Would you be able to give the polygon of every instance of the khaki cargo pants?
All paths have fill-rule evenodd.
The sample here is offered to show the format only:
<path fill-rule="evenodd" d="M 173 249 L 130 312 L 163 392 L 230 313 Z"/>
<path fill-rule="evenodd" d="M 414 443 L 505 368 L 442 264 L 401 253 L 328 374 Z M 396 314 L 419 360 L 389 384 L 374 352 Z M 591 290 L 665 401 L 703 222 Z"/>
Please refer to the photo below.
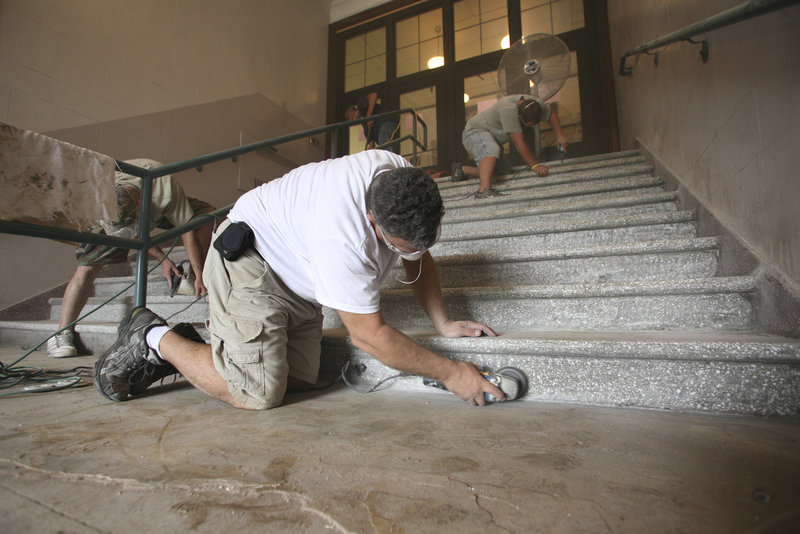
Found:
<path fill-rule="evenodd" d="M 286 287 L 269 266 L 255 251 L 249 250 L 234 262 L 226 260 L 212 246 L 206 260 L 203 278 L 209 297 L 209 325 L 214 366 L 227 383 L 230 393 L 239 401 L 254 409 L 267 409 L 281 405 L 286 389 L 288 375 L 315 384 L 319 369 L 323 318 L 320 306 L 299 297 Z M 215 238 L 231 223 L 227 219 L 218 228 L 211 239 Z"/>

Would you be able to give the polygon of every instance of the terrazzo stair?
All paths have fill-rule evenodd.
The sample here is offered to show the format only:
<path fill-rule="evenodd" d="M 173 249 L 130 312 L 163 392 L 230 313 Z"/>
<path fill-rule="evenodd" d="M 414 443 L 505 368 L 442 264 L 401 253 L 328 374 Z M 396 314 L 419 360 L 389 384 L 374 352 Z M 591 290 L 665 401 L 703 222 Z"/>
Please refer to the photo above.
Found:
<path fill-rule="evenodd" d="M 665 191 L 661 180 L 637 153 L 627 153 L 605 158 L 595 156 L 552 166 L 548 179 L 522 172 L 496 180 L 495 188 L 508 196 L 479 200 L 470 199 L 478 181 L 439 182 L 447 211 L 440 241 L 434 249 L 448 312 L 455 319 L 467 318 L 487 323 L 501 335 L 497 337 L 446 339 L 436 334 L 408 288 L 399 283 L 406 275 L 398 265 L 381 295 L 384 318 L 432 350 L 455 359 L 466 359 L 490 370 L 510 365 L 523 369 L 531 380 L 527 400 L 621 406 L 759 414 L 796 414 L 800 408 L 800 340 L 762 333 L 758 324 L 758 285 L 755 276 L 719 277 L 720 238 L 697 236 L 696 213 L 679 208 L 677 193 Z M 322 345 L 327 356 L 323 371 L 332 378 L 348 360 L 349 381 L 366 388 L 397 374 L 351 345 L 335 312 L 325 309 L 326 326 L 331 327 Z M 418 377 L 399 377 L 384 383 L 395 389 L 429 390 Z"/>
<path fill-rule="evenodd" d="M 437 335 L 407 286 L 399 282 L 407 277 L 399 263 L 388 277 L 382 292 L 382 311 L 386 321 L 436 352 L 490 369 L 512 365 L 525 371 L 531 383 L 525 400 L 616 406 L 758 414 L 794 414 L 800 411 L 800 340 L 763 333 L 759 320 L 759 286 L 756 276 L 720 276 L 720 237 L 698 236 L 696 212 L 680 208 L 678 194 L 667 190 L 653 169 L 637 151 L 566 160 L 553 165 L 547 179 L 523 171 L 497 179 L 496 188 L 509 195 L 481 200 L 469 198 L 478 181 L 438 181 L 447 208 L 440 241 L 433 249 L 450 317 L 484 322 L 501 334 L 497 337 L 447 339 Z M 325 309 L 321 382 L 337 379 L 348 361 L 347 376 L 353 386 L 366 388 L 397 373 L 354 347 L 334 310 Z M 133 307 L 131 277 L 98 278 L 87 310 L 121 291 L 123 295 L 76 328 L 87 349 L 100 353 L 115 340 L 117 324 Z M 171 297 L 158 268 L 148 277 L 148 306 L 171 323 L 194 321 L 205 338 L 206 303 L 187 296 Z M 0 336 L 6 338 L 54 329 L 62 299 L 50 299 L 49 319 L 24 323 L 0 323 Z M 382 387 L 448 394 L 422 385 L 419 376 L 392 379 Z M 170 256 L 177 261 L 185 258 L 179 248 Z"/>

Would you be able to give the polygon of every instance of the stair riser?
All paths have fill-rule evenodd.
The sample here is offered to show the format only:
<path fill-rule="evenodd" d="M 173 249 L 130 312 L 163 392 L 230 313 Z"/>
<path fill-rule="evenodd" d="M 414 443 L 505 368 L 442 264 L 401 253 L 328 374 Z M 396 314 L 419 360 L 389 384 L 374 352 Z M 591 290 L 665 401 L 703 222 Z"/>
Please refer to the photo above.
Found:
<path fill-rule="evenodd" d="M 512 178 L 499 178 L 493 181 L 493 185 L 501 189 L 519 190 L 529 192 L 557 187 L 594 187 L 600 184 L 613 182 L 632 177 L 652 177 L 653 167 L 645 164 L 606 168 L 600 168 L 578 171 L 571 173 L 556 173 L 543 179 L 528 171 L 518 173 Z M 478 178 L 471 178 L 462 182 L 453 183 L 450 187 L 440 189 L 442 197 L 447 199 L 460 197 L 477 188 L 478 184 Z"/>
<path fill-rule="evenodd" d="M 549 222 L 556 223 L 561 223 L 579 220 L 622 217 L 645 214 L 673 212 L 677 211 L 676 205 L 672 203 L 661 203 L 636 206 L 613 208 L 606 208 L 599 210 L 585 210 L 569 212 L 537 214 L 528 216 L 501 218 L 467 221 L 456 223 L 444 223 L 442 231 L 445 235 L 457 235 L 463 232 L 485 232 L 494 231 L 498 233 L 503 233 L 525 227 Z"/>
<path fill-rule="evenodd" d="M 670 223 L 618 228 L 607 228 L 516 236 L 499 236 L 487 238 L 457 241 L 447 241 L 441 240 L 430 250 L 435 256 L 532 251 L 550 248 L 567 248 L 571 246 L 630 243 L 631 242 L 670 239 L 693 238 L 696 234 L 696 226 L 692 223 Z"/>
<path fill-rule="evenodd" d="M 542 207 L 551 208 L 560 204 L 564 204 L 564 210 L 569 210 L 569 205 L 577 201 L 584 203 L 611 201 L 622 198 L 628 198 L 639 193 L 646 195 L 660 194 L 664 192 L 661 187 L 650 187 L 637 190 L 624 190 L 589 194 L 576 198 L 564 198 L 562 203 L 559 199 L 547 198 L 538 198 L 502 197 L 497 201 L 487 199 L 480 202 L 476 201 L 471 201 L 463 203 L 445 203 L 446 214 L 445 221 L 449 218 L 454 219 L 491 219 L 498 212 L 509 212 L 536 209 Z"/>
<path fill-rule="evenodd" d="M 207 321 L 208 317 L 207 305 L 204 299 L 185 309 L 191 301 L 186 297 L 176 298 L 174 302 L 157 302 L 148 299 L 147 307 L 160 316 L 168 320 L 169 324 L 174 324 L 180 322 L 190 322 L 203 323 Z M 134 300 L 131 296 L 117 299 L 105 306 L 99 311 L 89 317 L 85 321 L 100 321 L 118 323 L 128 316 L 133 307 Z M 50 320 L 57 320 L 61 306 L 60 302 L 51 304 Z M 85 313 L 97 306 L 98 302 L 92 299 L 80 313 Z"/>
<path fill-rule="evenodd" d="M 623 196 L 664 192 L 659 180 L 650 177 L 637 180 L 628 179 L 598 184 L 587 184 L 544 187 L 533 190 L 511 190 L 498 187 L 499 192 L 508 193 L 502 196 L 479 199 L 472 198 L 478 187 L 477 183 L 462 194 L 443 197 L 447 211 L 460 209 L 471 210 L 491 209 L 493 205 L 508 207 L 522 207 L 544 201 L 556 199 L 567 199 L 582 200 L 593 197 L 598 198 L 611 198 Z"/>
<path fill-rule="evenodd" d="M 506 299 L 500 296 L 495 300 L 475 299 L 452 297 L 446 299 L 448 313 L 453 320 L 468 319 L 484 323 L 498 331 L 525 330 L 622 330 L 627 331 L 683 329 L 715 329 L 723 331 L 748 331 L 753 328 L 752 305 L 747 297 L 737 294 L 688 295 L 564 298 Z M 431 322 L 413 298 L 409 297 L 382 298 L 382 312 L 385 322 L 401 329 L 432 329 Z M 339 328 L 343 326 L 336 312 L 324 308 L 325 316 L 324 328 Z"/>
<path fill-rule="evenodd" d="M 717 269 L 717 254 L 712 251 L 699 252 L 650 254 L 529 261 L 518 261 L 502 263 L 494 262 L 488 257 L 486 261 L 459 265 L 437 265 L 441 282 L 444 287 L 499 285 L 498 286 L 541 284 L 586 283 L 633 280 L 654 280 L 676 278 L 702 278 L 715 276 Z M 95 284 L 95 297 L 110 297 L 130 285 L 130 281 L 105 281 L 99 278 Z M 160 277 L 148 279 L 148 296 L 169 296 L 166 280 Z M 404 271 L 398 266 L 389 277 L 384 287 L 397 288 L 404 287 L 397 279 L 405 279 Z M 123 296 L 133 296 L 135 289 L 131 287 L 124 292 Z"/>
<path fill-rule="evenodd" d="M 511 356 L 501 353 L 461 354 L 442 351 L 443 355 L 457 360 L 468 359 L 482 368 L 497 369 L 506 366 L 518 367 L 527 375 L 529 382 L 528 394 L 522 400 L 530 401 L 625 407 L 640 407 L 675 410 L 760 415 L 794 415 L 800 411 L 800 369 L 797 365 L 625 358 L 621 359 L 596 357 L 548 355 Z M 364 389 L 397 373 L 358 349 L 323 341 L 323 381 L 337 379 L 345 362 L 351 361 L 348 379 L 354 386 Z M 421 377 L 408 377 L 387 382 L 381 389 L 389 387 L 396 391 L 440 391 L 422 384 Z M 361 364 L 366 368 L 360 376 L 352 372 L 353 364 Z"/>
<path fill-rule="evenodd" d="M 568 162 L 551 165 L 550 177 L 546 179 L 559 181 L 580 179 L 596 179 L 604 177 L 646 173 L 651 173 L 655 169 L 640 156 L 618 158 L 612 161 L 607 160 L 579 162 Z M 500 183 L 508 183 L 518 180 L 527 180 L 530 187 L 542 183 L 543 179 L 526 170 L 521 170 L 512 178 L 501 176 L 496 177 L 495 182 Z M 443 193 L 468 186 L 472 183 L 477 183 L 477 178 L 469 177 L 465 182 L 453 182 L 449 179 L 436 180 L 439 188 Z"/>
<path fill-rule="evenodd" d="M 650 254 L 513 262 L 503 263 L 493 262 L 488 257 L 485 263 L 473 263 L 461 265 L 437 265 L 442 287 L 497 286 L 604 282 L 638 280 L 652 280 L 713 277 L 718 268 L 716 252 L 711 251 L 663 254 Z M 398 266 L 387 279 L 386 287 L 403 288 L 399 280 L 406 280 L 405 270 Z"/>
<path fill-rule="evenodd" d="M 660 179 L 635 151 L 611 158 L 589 157 L 553 166 L 550 177 L 542 179 L 525 172 L 496 180 L 496 187 L 510 196 L 480 200 L 469 198 L 479 186 L 476 179 L 458 183 L 438 181 L 447 208 L 441 240 L 431 251 L 437 259 L 446 308 L 453 319 L 471 319 L 493 326 L 502 336 L 449 339 L 430 333 L 434 327 L 409 290 L 395 279 L 407 277 L 400 267 L 390 274 L 380 301 L 386 322 L 409 333 L 420 331 L 420 344 L 448 357 L 472 361 L 487 369 L 515 366 L 527 373 L 531 385 L 525 400 L 745 414 L 800 414 L 800 342 L 763 334 L 755 325 L 756 279 L 749 277 L 716 278 L 719 241 L 698 239 L 692 212 L 678 211 L 675 193 L 665 193 Z M 354 380 L 366 387 L 397 373 L 351 345 L 335 311 L 325 308 L 321 383 L 336 377 L 347 360 L 365 364 L 365 372 Z M 122 297 L 76 327 L 81 347 L 99 355 L 116 341 L 116 327 L 133 308 L 133 287 Z M 148 279 L 148 307 L 174 325 L 181 321 L 204 323 L 208 315 L 206 300 L 190 305 L 192 297 L 167 298 L 167 286 L 157 268 Z M 51 322 L 34 324 L 29 330 L 0 327 L 0 341 L 32 346 L 54 330 L 61 299 L 51 299 Z M 98 281 L 87 311 L 126 285 L 121 279 Z M 417 377 L 392 381 L 385 388 L 452 395 L 426 386 Z M 176 264 L 187 258 L 181 246 L 169 254 Z"/>
<path fill-rule="evenodd" d="M 135 286 L 127 288 L 133 280 L 105 281 L 98 278 L 95 282 L 95 291 L 94 293 L 96 297 L 109 297 L 116 294 L 126 288 L 122 296 L 133 296 L 135 293 Z M 149 277 L 147 283 L 147 296 L 168 296 L 169 292 L 166 281 L 163 277 L 159 276 L 157 278 Z"/>
<path fill-rule="evenodd" d="M 521 329 L 584 330 L 654 330 L 679 328 L 694 329 L 717 329 L 723 331 L 747 331 L 752 329 L 752 305 L 746 296 L 734 293 L 708 294 L 567 298 L 523 298 L 509 299 L 499 290 L 496 299 L 451 296 L 446 298 L 448 312 L 453 319 L 469 319 L 482 322 L 502 331 Z M 382 299 L 382 312 L 386 322 L 400 329 L 431 329 L 430 321 L 410 293 L 384 295 Z M 160 303 L 154 299 L 147 306 L 172 324 L 179 322 L 204 322 L 208 319 L 207 304 L 203 299 L 186 309 L 190 301 L 184 298 Z M 120 322 L 133 307 L 132 298 L 118 299 L 104 307 L 101 312 L 103 321 Z M 324 328 L 339 328 L 343 326 L 336 312 L 324 307 Z M 55 304 L 51 310 L 51 320 L 57 320 L 61 304 Z M 97 303 L 90 303 L 83 312 L 87 311 Z"/>
<path fill-rule="evenodd" d="M 548 215 L 553 216 L 578 212 L 597 211 L 601 214 L 599 218 L 605 218 L 605 209 L 629 208 L 641 206 L 669 205 L 660 211 L 673 211 L 677 209 L 675 193 L 660 192 L 653 194 L 630 195 L 597 199 L 550 199 L 537 202 L 535 207 L 521 209 L 514 207 L 493 206 L 488 210 L 481 211 L 477 210 L 465 213 L 463 217 L 446 210 L 443 222 L 445 226 L 463 223 L 511 218 Z"/>

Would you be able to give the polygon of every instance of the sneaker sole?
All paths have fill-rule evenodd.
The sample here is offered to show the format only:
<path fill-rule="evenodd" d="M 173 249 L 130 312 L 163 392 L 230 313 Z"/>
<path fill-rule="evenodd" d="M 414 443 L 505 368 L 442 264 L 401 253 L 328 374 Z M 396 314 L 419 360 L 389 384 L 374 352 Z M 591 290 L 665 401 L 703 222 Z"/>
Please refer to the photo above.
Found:
<path fill-rule="evenodd" d="M 105 397 L 112 401 L 119 402 L 127 400 L 130 395 L 130 386 L 124 394 L 113 389 L 113 381 L 109 379 L 104 383 L 100 382 L 101 371 L 108 357 L 115 352 L 117 348 L 123 344 L 121 333 L 128 329 L 130 324 L 140 312 L 147 309 L 143 307 L 133 309 L 128 317 L 122 322 L 118 328 L 118 338 L 113 345 L 102 354 L 94 364 L 93 373 L 93 382 L 97 390 Z"/>
<path fill-rule="evenodd" d="M 77 352 L 76 350 L 74 351 L 69 351 L 61 353 L 61 352 L 48 353 L 48 357 L 53 358 L 64 358 L 73 357 L 77 356 Z"/>

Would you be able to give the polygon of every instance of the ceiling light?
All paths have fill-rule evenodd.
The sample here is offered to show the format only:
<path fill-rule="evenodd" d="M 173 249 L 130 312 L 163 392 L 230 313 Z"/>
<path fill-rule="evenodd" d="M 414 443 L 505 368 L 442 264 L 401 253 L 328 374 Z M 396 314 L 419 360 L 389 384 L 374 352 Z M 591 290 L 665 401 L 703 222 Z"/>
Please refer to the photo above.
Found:
<path fill-rule="evenodd" d="M 469 95 L 465 92 L 464 95 L 464 102 L 466 105 L 470 99 Z"/>
<path fill-rule="evenodd" d="M 446 63 L 443 56 L 433 56 L 428 60 L 427 65 L 427 69 L 434 69 L 442 66 Z"/>
<path fill-rule="evenodd" d="M 511 36 L 507 35 L 501 40 L 501 47 L 502 49 L 506 49 L 510 48 L 510 37 Z"/>

